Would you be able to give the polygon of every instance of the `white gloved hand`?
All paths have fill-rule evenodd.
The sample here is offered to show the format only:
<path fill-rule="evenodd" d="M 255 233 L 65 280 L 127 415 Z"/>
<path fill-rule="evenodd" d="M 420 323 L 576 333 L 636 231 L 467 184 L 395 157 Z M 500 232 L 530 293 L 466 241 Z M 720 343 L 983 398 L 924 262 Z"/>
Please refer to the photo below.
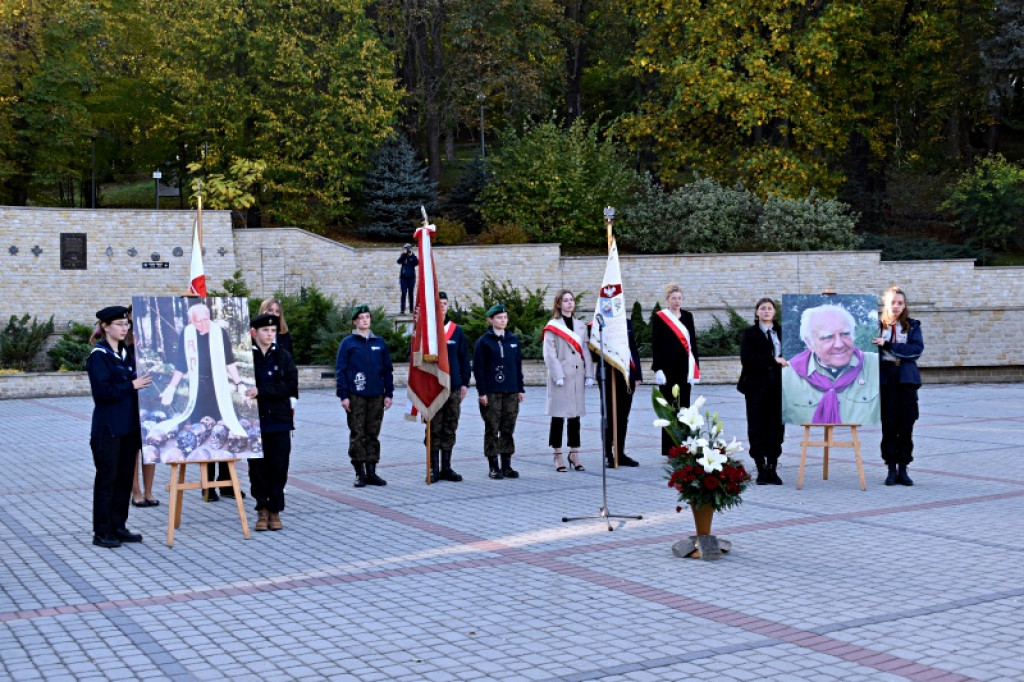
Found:
<path fill-rule="evenodd" d="M 556 386 L 558 386 L 560 387 L 564 385 L 564 379 L 560 378 L 555 381 Z"/>
<path fill-rule="evenodd" d="M 595 384 L 595 380 L 592 378 L 586 378 L 585 382 L 585 386 L 587 387 L 591 387 Z"/>
<path fill-rule="evenodd" d="M 658 370 L 655 374 L 655 383 L 659 386 L 665 385 L 667 381 L 665 374 L 662 370 Z"/>

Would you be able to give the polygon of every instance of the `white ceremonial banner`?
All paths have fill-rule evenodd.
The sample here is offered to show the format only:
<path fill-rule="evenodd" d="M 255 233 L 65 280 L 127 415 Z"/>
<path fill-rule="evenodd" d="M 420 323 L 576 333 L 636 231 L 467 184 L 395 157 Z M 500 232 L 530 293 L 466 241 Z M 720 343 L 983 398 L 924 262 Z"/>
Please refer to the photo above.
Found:
<path fill-rule="evenodd" d="M 628 314 L 623 292 L 617 245 L 613 237 L 611 243 L 603 282 L 598 294 L 598 298 L 590 333 L 589 346 L 595 351 L 603 355 L 606 363 L 620 371 L 627 380 L 629 376 L 630 354 L 627 330 Z M 603 345 L 601 326 L 603 319 Z"/>

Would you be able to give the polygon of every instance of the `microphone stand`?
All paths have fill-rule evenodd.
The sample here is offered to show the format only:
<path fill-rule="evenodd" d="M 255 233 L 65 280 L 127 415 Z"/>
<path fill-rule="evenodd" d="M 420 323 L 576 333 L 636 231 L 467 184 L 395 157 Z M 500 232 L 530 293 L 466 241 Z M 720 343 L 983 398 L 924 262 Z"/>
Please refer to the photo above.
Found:
<path fill-rule="evenodd" d="M 614 531 L 609 519 L 614 518 L 641 520 L 643 515 L 622 515 L 609 513 L 607 497 L 607 459 L 604 454 L 607 450 L 607 416 L 605 406 L 605 397 L 606 385 L 610 380 L 606 373 L 606 368 L 603 351 L 599 359 L 601 380 L 599 384 L 599 390 L 601 406 L 601 425 L 602 447 L 601 459 L 602 465 L 602 505 L 597 516 L 562 517 L 562 522 L 593 519 L 604 519 L 607 525 L 607 531 Z M 605 325 L 603 317 L 599 314 L 595 316 L 599 329 L 599 346 L 604 350 L 603 333 Z"/>

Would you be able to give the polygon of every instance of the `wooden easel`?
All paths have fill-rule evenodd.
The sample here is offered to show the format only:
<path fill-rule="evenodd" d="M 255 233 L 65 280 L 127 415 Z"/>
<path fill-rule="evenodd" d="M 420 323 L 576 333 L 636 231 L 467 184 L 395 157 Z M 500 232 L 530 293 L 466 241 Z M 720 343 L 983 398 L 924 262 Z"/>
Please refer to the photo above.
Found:
<path fill-rule="evenodd" d="M 803 423 L 804 433 L 802 444 L 801 455 L 796 489 L 802 489 L 808 446 L 824 446 L 823 467 L 823 480 L 828 480 L 829 448 L 850 447 L 854 449 L 855 459 L 859 477 L 860 486 L 862 491 L 866 490 L 866 484 L 857 429 L 861 424 L 844 423 L 836 424 L 815 424 Z M 838 427 L 849 428 L 851 432 L 851 441 L 835 441 L 834 429 Z M 824 428 L 823 441 L 810 441 L 811 427 L 820 426 Z"/>
<path fill-rule="evenodd" d="M 238 458 L 195 461 L 170 462 L 171 470 L 170 483 L 165 487 L 169 492 L 169 516 L 167 536 L 167 545 L 172 548 L 173 542 L 174 530 L 181 525 L 182 510 L 185 490 L 204 490 L 225 487 L 228 481 L 209 480 L 206 464 L 226 462 L 229 470 L 230 484 L 233 490 L 244 537 L 250 540 L 250 534 L 243 502 L 240 494 L 239 483 L 235 467 Z M 186 482 L 186 467 L 193 464 L 199 465 L 200 481 L 196 482 Z"/>

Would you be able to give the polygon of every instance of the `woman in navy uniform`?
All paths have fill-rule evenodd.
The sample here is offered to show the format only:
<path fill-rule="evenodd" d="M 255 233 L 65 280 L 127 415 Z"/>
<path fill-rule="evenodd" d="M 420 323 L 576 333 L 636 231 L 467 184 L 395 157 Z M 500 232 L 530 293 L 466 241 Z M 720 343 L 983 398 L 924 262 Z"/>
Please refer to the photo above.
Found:
<path fill-rule="evenodd" d="M 130 328 L 128 308 L 123 306 L 110 306 L 97 312 L 99 340 L 91 352 L 86 364 L 94 405 L 90 441 L 96 471 L 93 498 L 93 545 L 110 548 L 117 547 L 124 542 L 142 542 L 142 536 L 127 530 L 126 525 L 130 504 L 136 454 L 142 446 L 137 391 L 151 384 L 150 375 L 137 376 L 134 357 L 123 342 Z"/>

